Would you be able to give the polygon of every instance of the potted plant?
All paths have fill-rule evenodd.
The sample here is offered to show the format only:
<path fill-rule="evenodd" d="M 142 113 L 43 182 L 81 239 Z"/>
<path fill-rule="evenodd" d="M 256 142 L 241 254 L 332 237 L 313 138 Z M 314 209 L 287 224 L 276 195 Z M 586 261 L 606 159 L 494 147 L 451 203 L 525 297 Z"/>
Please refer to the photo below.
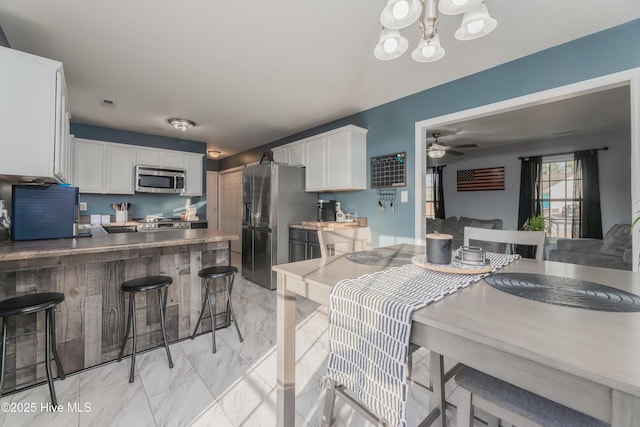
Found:
<path fill-rule="evenodd" d="M 547 218 L 542 214 L 541 214 L 528 218 L 522 228 L 522 230 L 529 231 L 544 231 L 548 237 L 550 236 L 552 229 L 554 225 L 554 220 L 551 218 Z"/>

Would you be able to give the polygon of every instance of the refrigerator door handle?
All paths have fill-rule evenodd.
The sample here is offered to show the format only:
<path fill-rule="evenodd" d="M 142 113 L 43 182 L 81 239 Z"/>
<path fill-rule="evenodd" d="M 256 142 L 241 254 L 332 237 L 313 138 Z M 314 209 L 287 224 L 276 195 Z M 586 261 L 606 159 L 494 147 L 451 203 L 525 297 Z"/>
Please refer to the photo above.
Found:
<path fill-rule="evenodd" d="M 244 204 L 244 212 L 242 225 L 252 225 L 251 204 L 252 203 L 248 202 Z"/>

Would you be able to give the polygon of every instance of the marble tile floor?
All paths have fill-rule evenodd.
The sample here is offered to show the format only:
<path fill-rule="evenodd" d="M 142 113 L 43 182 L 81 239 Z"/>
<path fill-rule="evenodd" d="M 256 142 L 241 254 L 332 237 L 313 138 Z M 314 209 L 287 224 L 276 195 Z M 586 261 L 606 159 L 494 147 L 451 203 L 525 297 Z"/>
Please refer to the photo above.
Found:
<path fill-rule="evenodd" d="M 217 331 L 217 353 L 211 353 L 211 334 L 202 335 L 193 340 L 186 340 L 170 345 L 174 368 L 169 370 L 165 350 L 160 348 L 137 355 L 135 383 L 129 384 L 130 357 L 83 372 L 70 375 L 63 381 L 56 380 L 55 385 L 61 411 L 56 412 L 48 405 L 49 396 L 47 384 L 0 398 L 0 427 L 135 426 L 175 427 L 179 426 L 244 427 L 275 426 L 276 388 L 275 322 L 276 292 L 267 290 L 238 276 L 235 283 L 232 298 L 244 342 L 240 343 L 233 327 Z M 299 297 L 297 306 L 298 328 L 296 339 L 297 371 L 296 426 L 320 426 L 324 397 L 322 383 L 328 354 L 327 309 Z M 411 386 L 407 412 L 409 425 L 416 425 L 427 415 L 428 397 L 419 386 Z M 338 399 L 336 404 L 334 426 L 372 426 L 363 417 Z M 420 349 L 414 356 L 414 380 L 428 382 L 429 353 Z M 455 401 L 454 385 L 447 384 L 449 401 Z M 448 414 L 448 425 L 455 426 L 455 414 Z M 241 265 L 239 255 L 233 257 L 233 265 Z"/>

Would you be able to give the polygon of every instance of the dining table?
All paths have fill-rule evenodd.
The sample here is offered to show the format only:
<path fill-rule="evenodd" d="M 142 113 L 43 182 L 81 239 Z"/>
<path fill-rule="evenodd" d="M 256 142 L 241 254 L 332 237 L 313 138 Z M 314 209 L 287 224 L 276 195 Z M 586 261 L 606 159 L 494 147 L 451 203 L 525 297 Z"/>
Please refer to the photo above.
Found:
<path fill-rule="evenodd" d="M 640 426 L 640 311 L 617 312 L 580 308 L 537 301 L 510 294 L 489 285 L 485 278 L 415 312 L 412 319 L 410 343 L 430 350 L 429 422 L 446 426 L 444 384 L 449 378 L 444 370 L 444 357 L 469 366 L 618 427 Z M 277 280 L 277 425 L 283 427 L 295 426 L 295 369 L 296 295 L 329 306 L 331 290 L 338 282 L 390 268 L 382 263 L 360 263 L 345 254 L 273 266 Z M 521 258 L 502 269 L 499 273 L 533 274 L 592 282 L 640 296 L 640 273 L 635 272 Z M 400 244 L 383 248 L 386 257 L 391 250 L 403 255 L 425 253 L 424 245 Z"/>

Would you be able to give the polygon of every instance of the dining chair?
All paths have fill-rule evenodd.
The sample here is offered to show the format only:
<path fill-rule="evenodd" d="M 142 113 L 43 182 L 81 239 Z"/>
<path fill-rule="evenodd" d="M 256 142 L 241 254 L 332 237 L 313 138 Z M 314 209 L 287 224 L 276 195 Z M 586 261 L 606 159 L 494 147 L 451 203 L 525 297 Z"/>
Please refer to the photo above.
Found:
<path fill-rule="evenodd" d="M 457 406 L 456 427 L 471 427 L 474 423 L 474 407 L 484 410 L 487 414 L 487 427 L 498 427 L 502 419 L 502 425 L 508 423 L 522 427 L 605 427 L 609 424 L 572 409 L 533 393 L 464 365 L 455 376 L 455 381 L 458 386 L 457 391 Z"/>
<path fill-rule="evenodd" d="M 330 230 L 318 230 L 318 235 L 321 257 L 324 258 L 334 255 L 342 255 L 353 252 L 364 251 L 372 249 L 372 244 L 371 231 L 369 227 L 355 227 Z"/>
<path fill-rule="evenodd" d="M 491 242 L 532 246 L 535 247 L 535 260 L 543 260 L 545 237 L 546 236 L 544 231 L 501 230 L 481 228 L 471 227 L 464 227 L 464 245 L 469 246 L 471 240 L 486 242 Z"/>

